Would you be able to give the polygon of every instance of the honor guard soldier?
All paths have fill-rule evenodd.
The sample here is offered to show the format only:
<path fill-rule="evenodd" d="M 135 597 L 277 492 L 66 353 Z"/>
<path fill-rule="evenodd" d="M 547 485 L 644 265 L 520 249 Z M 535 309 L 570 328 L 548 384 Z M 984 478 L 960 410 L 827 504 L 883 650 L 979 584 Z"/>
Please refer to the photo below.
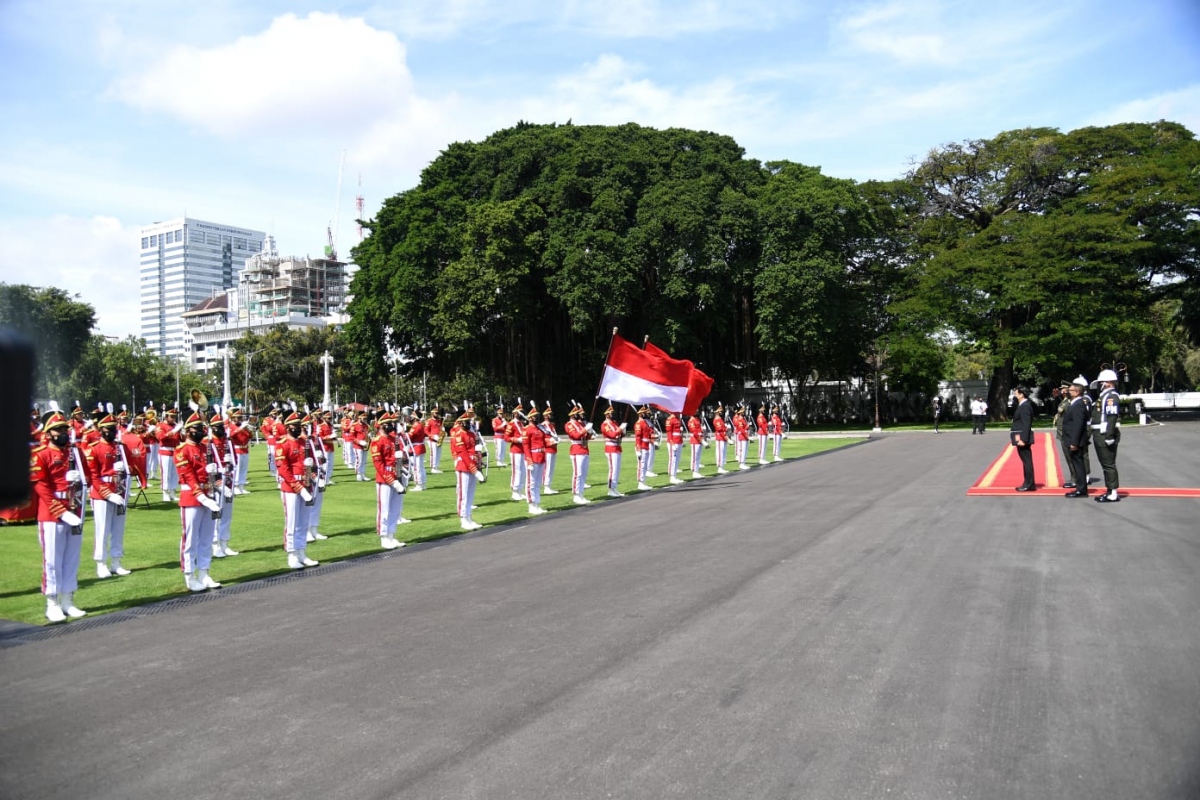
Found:
<path fill-rule="evenodd" d="M 493 418 L 492 423 L 495 466 L 500 467 L 506 467 L 505 456 L 507 441 L 507 428 L 508 424 L 505 418 L 503 404 L 497 406 L 496 411 L 496 416 Z"/>
<path fill-rule="evenodd" d="M 1111 369 L 1103 369 L 1097 377 L 1101 392 L 1092 409 L 1092 430 L 1093 444 L 1102 468 L 1106 491 L 1095 498 L 1100 503 L 1119 502 L 1119 477 L 1116 465 L 1116 459 L 1120 436 L 1119 418 L 1120 410 L 1120 397 L 1115 385 L 1119 376 Z"/>
<path fill-rule="evenodd" d="M 354 462 L 354 469 L 356 473 L 356 481 L 364 482 L 368 480 L 365 472 L 368 455 L 369 439 L 369 432 L 366 412 L 359 412 L 356 419 L 351 428 L 352 444 L 352 451 Z"/>
<path fill-rule="evenodd" d="M 209 419 L 210 437 L 205 441 L 209 463 L 218 465 L 216 480 L 213 485 L 212 496 L 220 507 L 219 517 L 215 521 L 212 543 L 212 556 L 218 558 L 240 555 L 230 547 L 235 490 L 235 483 L 238 467 L 238 458 L 229 434 L 229 422 L 218 412 Z"/>
<path fill-rule="evenodd" d="M 149 460 L 148 446 L 146 442 L 146 428 L 145 419 L 142 414 L 138 414 L 133 417 L 130 429 L 123 435 L 119 437 L 124 447 L 127 462 L 129 478 L 126 482 L 126 502 L 130 501 L 133 489 L 133 481 L 137 480 L 138 490 L 145 490 L 149 485 L 149 478 L 147 472 Z"/>
<path fill-rule="evenodd" d="M 129 571 L 120 565 L 123 554 L 126 470 L 127 466 L 122 447 L 117 438 L 117 423 L 113 415 L 106 415 L 97 422 L 100 438 L 87 448 L 85 463 L 90 482 L 90 495 L 94 526 L 94 557 L 97 577 L 101 579 L 111 578 L 114 572 L 119 575 L 128 575 Z M 118 526 L 118 512 L 122 524 Z"/>
<path fill-rule="evenodd" d="M 689 436 L 690 454 L 690 466 L 693 479 L 703 477 L 700 471 L 701 465 L 701 458 L 704 441 L 704 428 L 699 414 L 688 417 L 687 428 Z"/>
<path fill-rule="evenodd" d="M 410 414 L 407 434 L 411 447 L 412 456 L 409 466 L 411 478 L 411 487 L 413 491 L 424 491 L 427 482 L 425 464 L 425 458 L 427 447 L 428 433 L 418 409 Z"/>
<path fill-rule="evenodd" d="M 766 453 L 768 433 L 767 427 L 768 423 L 768 419 L 766 415 L 766 405 L 761 405 L 755 418 L 755 427 L 758 449 L 758 463 L 761 465 L 767 463 Z"/>
<path fill-rule="evenodd" d="M 510 416 L 505 432 L 505 438 L 509 447 L 509 463 L 511 467 L 510 486 L 512 493 L 512 500 L 519 501 L 525 500 L 526 478 L 524 437 L 525 423 L 523 404 L 519 401 Z"/>
<path fill-rule="evenodd" d="M 589 464 L 589 441 L 593 433 L 592 423 L 584 421 L 584 409 L 576 404 L 571 410 L 564 430 L 570 441 L 570 456 L 572 463 L 572 502 L 582 505 L 591 503 L 584 495 L 584 491 L 587 487 L 586 480 Z"/>
<path fill-rule="evenodd" d="M 278 408 L 272 408 L 263 419 L 260 425 L 260 432 L 266 443 L 266 454 L 269 472 L 272 476 L 277 478 L 276 471 L 276 449 L 280 437 L 277 432 L 276 423 L 278 419 L 279 412 Z"/>
<path fill-rule="evenodd" d="M 483 526 L 472 519 L 472 508 L 477 483 L 485 482 L 486 478 L 482 473 L 482 459 L 487 457 L 481 435 L 474 427 L 474 412 L 468 408 L 458 419 L 450 433 L 451 454 L 454 462 L 456 481 L 456 509 L 463 530 L 475 530 Z"/>
<path fill-rule="evenodd" d="M 425 428 L 428 444 L 428 465 L 430 474 L 441 474 L 440 463 L 443 441 L 445 434 L 439 406 L 435 404 L 430 411 L 429 416 L 425 423 Z"/>
<path fill-rule="evenodd" d="M 187 418 L 183 425 L 184 436 L 182 444 L 174 448 L 174 466 L 179 479 L 179 504 L 182 520 L 182 534 L 180 552 L 180 562 L 186 587 L 191 591 L 198 592 L 221 586 L 209 574 L 216 517 L 221 513 L 221 507 L 214 497 L 219 491 L 218 479 L 219 465 L 212 460 L 205 443 L 206 427 L 204 416 L 197 410 Z"/>
<path fill-rule="evenodd" d="M 87 614 L 73 603 L 82 544 L 84 478 L 82 465 L 70 443 L 70 422 L 60 413 L 56 411 L 48 414 L 43 422 L 44 444 L 34 448 L 31 457 L 31 480 L 33 493 L 37 499 L 37 516 L 43 563 L 41 591 L 47 599 L 46 616 L 50 622 L 63 622 L 67 617 L 80 618 Z"/>
<path fill-rule="evenodd" d="M 650 411 L 649 407 L 645 405 L 637 410 L 638 419 L 635 424 L 634 435 L 635 454 L 637 459 L 637 488 L 641 491 L 649 491 L 652 487 L 645 483 L 649 471 L 651 456 L 653 452 L 652 444 L 658 434 L 647 419 Z"/>
<path fill-rule="evenodd" d="M 342 435 L 342 453 L 344 466 L 353 470 L 354 465 L 352 443 L 352 429 L 354 421 L 354 417 L 351 410 L 345 409 L 340 424 Z"/>
<path fill-rule="evenodd" d="M 749 445 L 750 427 L 748 420 L 746 419 L 744 406 L 738 406 L 735 412 L 732 424 L 734 429 L 735 455 L 740 470 L 746 470 L 750 468 L 747 463 Z"/>
<path fill-rule="evenodd" d="M 727 450 L 728 434 L 727 424 L 724 417 L 724 407 L 719 401 L 712 420 L 712 426 L 717 474 L 727 474 L 728 470 L 725 467 Z"/>
<path fill-rule="evenodd" d="M 613 419 L 614 409 L 610 404 L 604 411 L 604 420 L 601 425 L 601 433 L 604 438 L 604 450 L 608 468 L 608 497 L 620 497 L 624 496 L 618 489 L 623 447 L 622 439 L 626 431 L 627 425 L 623 422 L 619 424 Z"/>
<path fill-rule="evenodd" d="M 227 426 L 228 439 L 232 445 L 236 461 L 236 471 L 233 481 L 233 491 L 235 495 L 246 495 L 250 492 L 245 488 L 248 480 L 248 471 L 250 460 L 249 450 L 251 439 L 253 435 L 251 424 L 245 420 L 244 413 L 241 409 L 235 409 Z"/>
<path fill-rule="evenodd" d="M 668 467 L 669 483 L 674 484 L 680 484 L 685 482 L 677 476 L 681 456 L 683 441 L 683 426 L 676 412 L 670 412 L 665 424 L 665 436 L 668 449 Z"/>
<path fill-rule="evenodd" d="M 557 458 L 559 439 L 558 432 L 554 420 L 554 416 L 552 408 L 548 401 L 543 416 L 542 428 L 547 432 L 546 445 L 546 459 L 542 487 L 542 495 L 553 495 L 559 493 L 552 488 L 553 474 Z"/>
<path fill-rule="evenodd" d="M 528 513 L 538 515 L 547 513 L 540 505 L 546 458 L 546 445 L 548 433 L 540 423 L 540 412 L 531 402 L 531 409 L 528 415 L 524 433 L 525 458 L 527 475 L 526 482 L 526 497 L 528 504 Z"/>
<path fill-rule="evenodd" d="M 378 421 L 378 432 L 370 445 L 370 456 L 374 467 L 377 500 L 376 519 L 376 528 L 382 548 L 390 550 L 402 547 L 406 544 L 395 539 L 395 531 L 402 517 L 403 503 L 405 490 L 404 467 L 405 455 L 401 452 L 398 457 L 394 437 L 397 419 L 386 411 Z"/>
<path fill-rule="evenodd" d="M 304 463 L 309 479 L 309 488 L 313 498 L 312 503 L 308 505 L 306 522 L 307 528 L 305 536 L 306 543 L 327 539 L 329 537 L 319 531 L 321 521 L 326 488 L 325 479 L 325 464 L 326 454 L 322 443 L 317 434 L 319 423 L 319 412 L 303 416 L 301 424 L 301 440 L 305 447 L 306 457 Z"/>
<path fill-rule="evenodd" d="M 160 447 L 157 437 L 157 427 L 158 423 L 157 412 L 152 406 L 144 411 L 146 430 L 143 438 L 147 446 L 147 482 L 159 478 L 160 464 Z"/>
<path fill-rule="evenodd" d="M 319 565 L 317 561 L 306 556 L 308 522 L 308 510 L 314 501 L 310 473 L 305 461 L 309 456 L 302 438 L 303 417 L 294 410 L 284 420 L 285 437 L 276 444 L 276 473 L 284 509 L 284 544 L 289 569 L 298 569 Z"/>
<path fill-rule="evenodd" d="M 177 498 L 176 493 L 179 487 L 179 481 L 175 459 L 175 449 L 179 446 L 181 441 L 180 434 L 182 427 L 178 422 L 178 412 L 174 409 L 170 409 L 165 412 L 164 419 L 156 426 L 156 435 L 159 445 L 159 461 L 163 502 L 175 502 Z"/>
<path fill-rule="evenodd" d="M 777 462 L 783 461 L 781 454 L 781 449 L 784 425 L 779 406 L 773 404 L 771 410 L 771 416 L 769 422 L 769 431 L 772 438 L 773 448 L 773 460 Z"/>
<path fill-rule="evenodd" d="M 316 427 L 317 437 L 324 459 L 322 463 L 324 482 L 324 486 L 333 485 L 333 474 L 334 458 L 333 453 L 336 448 L 336 429 L 332 421 L 332 412 L 328 410 L 314 412 L 314 416 L 318 421 Z"/>

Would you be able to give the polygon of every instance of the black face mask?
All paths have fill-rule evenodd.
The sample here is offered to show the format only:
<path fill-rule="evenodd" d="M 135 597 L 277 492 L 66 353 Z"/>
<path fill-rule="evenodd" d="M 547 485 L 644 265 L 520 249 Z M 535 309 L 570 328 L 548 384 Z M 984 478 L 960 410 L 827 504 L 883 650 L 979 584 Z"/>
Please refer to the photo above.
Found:
<path fill-rule="evenodd" d="M 63 428 L 58 428 L 51 432 L 49 436 L 51 442 L 58 447 L 63 447 L 67 445 L 69 441 L 69 433 L 67 429 Z"/>
<path fill-rule="evenodd" d="M 381 429 L 385 434 L 390 435 L 395 431 L 394 426 L 390 423 L 384 423 L 381 427 Z"/>
<path fill-rule="evenodd" d="M 201 442 L 203 440 L 205 433 L 202 427 L 197 426 L 188 429 L 187 436 L 192 442 L 197 443 Z"/>
<path fill-rule="evenodd" d="M 301 426 L 297 425 L 292 425 L 287 427 L 288 434 L 294 438 L 299 438 L 301 435 Z"/>
<path fill-rule="evenodd" d="M 108 442 L 111 443 L 115 441 L 116 437 L 116 427 L 104 427 L 101 432 L 102 437 Z"/>

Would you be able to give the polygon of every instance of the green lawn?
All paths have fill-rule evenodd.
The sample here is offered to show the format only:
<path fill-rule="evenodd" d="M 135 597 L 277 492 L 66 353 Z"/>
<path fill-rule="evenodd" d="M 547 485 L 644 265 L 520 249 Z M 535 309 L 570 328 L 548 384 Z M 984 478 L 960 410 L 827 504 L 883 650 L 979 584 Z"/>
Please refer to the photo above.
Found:
<path fill-rule="evenodd" d="M 97 580 L 91 555 L 94 544 L 90 515 L 85 527 L 76 604 L 91 615 L 110 612 L 186 594 L 179 566 L 180 513 L 176 504 L 163 503 L 157 483 L 145 493 L 153 505 L 129 510 L 123 564 L 134 572 L 129 576 Z M 287 571 L 282 542 L 282 512 L 279 494 L 266 468 L 265 445 L 251 450 L 250 495 L 235 498 L 232 545 L 241 555 L 213 560 L 211 575 L 224 584 L 244 582 Z M 339 447 L 333 485 L 327 490 L 321 529 L 330 539 L 309 544 L 308 555 L 324 563 L 382 551 L 374 528 L 375 498 L 374 482 L 356 482 L 352 472 L 341 464 Z M 0 618 L 36 624 L 46 623 L 44 599 L 40 592 L 41 556 L 35 524 L 0 526 Z M 403 515 L 413 522 L 399 526 L 396 536 L 412 543 L 461 534 L 455 510 L 455 477 L 450 471 L 429 477 L 427 490 L 405 494 Z M 526 503 L 511 501 L 510 470 L 493 468 L 488 481 L 477 489 L 475 520 L 488 526 L 527 519 Z M 561 447 L 553 485 L 562 493 L 543 497 L 543 506 L 550 512 L 573 506 L 569 491 L 571 468 L 566 446 Z M 861 439 L 794 439 L 783 442 L 783 456 L 789 459 L 841 447 Z M 586 496 L 597 502 L 605 501 L 607 468 L 601 446 L 593 443 Z M 635 461 L 631 445 L 627 445 L 622 464 L 621 491 L 629 493 L 635 489 Z M 665 448 L 658 449 L 655 467 L 660 476 L 647 481 L 653 488 L 667 486 Z M 704 475 L 714 475 L 713 450 L 707 449 L 703 455 Z M 448 446 L 443 453 L 443 470 L 450 466 Z M 687 445 L 682 462 L 687 465 Z"/>

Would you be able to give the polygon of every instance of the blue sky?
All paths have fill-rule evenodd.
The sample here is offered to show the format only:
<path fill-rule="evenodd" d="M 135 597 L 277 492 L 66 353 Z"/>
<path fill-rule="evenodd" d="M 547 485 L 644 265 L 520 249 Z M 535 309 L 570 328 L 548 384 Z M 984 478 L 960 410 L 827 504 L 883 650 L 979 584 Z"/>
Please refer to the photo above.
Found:
<path fill-rule="evenodd" d="M 1031 125 L 1071 129 L 1128 121 L 1174 120 L 1200 132 L 1200 4 L 1194 0 L 1014 0 L 984 3 L 925 0 L 846 2 L 615 0 L 459 0 L 319 3 L 210 0 L 0 0 L 0 238 L 9 250 L 0 262 L 0 281 L 62 286 L 96 306 L 102 334 L 137 334 L 138 227 L 182 215 L 273 232 L 284 254 L 319 254 L 339 206 L 338 173 L 344 157 L 337 240 L 343 254 L 356 242 L 355 196 L 361 189 L 368 218 L 385 198 L 416 185 L 421 169 L 452 141 L 477 141 L 518 121 L 687 127 L 728 134 L 756 160 L 787 159 L 821 167 L 826 174 L 859 180 L 898 177 L 935 146 Z"/>

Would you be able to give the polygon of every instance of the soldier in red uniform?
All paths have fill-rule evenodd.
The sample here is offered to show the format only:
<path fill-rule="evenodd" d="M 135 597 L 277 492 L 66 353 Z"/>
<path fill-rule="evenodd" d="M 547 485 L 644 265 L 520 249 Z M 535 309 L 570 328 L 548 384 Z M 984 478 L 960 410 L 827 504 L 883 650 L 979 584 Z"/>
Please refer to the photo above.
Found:
<path fill-rule="evenodd" d="M 103 579 L 111 577 L 114 572 L 119 575 L 129 575 L 129 569 L 122 568 L 124 525 L 117 526 L 118 513 L 124 515 L 126 501 L 125 497 L 126 463 L 121 445 L 117 440 L 117 423 L 114 417 L 107 414 L 96 423 L 101 437 L 86 450 L 86 462 L 90 483 L 90 495 L 94 526 L 94 555 L 97 577 Z M 109 566 L 110 557 L 112 561 L 112 570 Z"/>
<path fill-rule="evenodd" d="M 564 430 L 570 441 L 570 455 L 572 463 L 572 502 L 581 505 L 591 503 L 583 494 L 587 487 L 586 480 L 589 464 L 589 441 L 594 432 L 591 422 L 584 423 L 584 409 L 576 404 L 571 410 Z"/>
<path fill-rule="evenodd" d="M 426 444 L 428 437 L 425 425 L 418 410 L 414 410 L 410 415 L 407 435 L 412 449 L 412 457 L 409 466 L 411 477 L 411 488 L 415 491 L 423 491 L 427 482 L 425 467 Z"/>
<path fill-rule="evenodd" d="M 727 474 L 728 470 L 725 469 L 728 434 L 727 426 L 724 416 L 724 407 L 719 401 L 713 416 L 712 424 L 717 474 Z"/>
<path fill-rule="evenodd" d="M 217 465 L 217 480 L 213 487 L 212 497 L 220 507 L 219 517 L 215 521 L 212 543 L 212 556 L 216 558 L 240 555 L 230 547 L 236 478 L 238 458 L 228 430 L 232 427 L 232 420 L 223 419 L 219 412 L 213 415 L 209 421 L 210 435 L 206 442 L 206 452 L 209 462 Z"/>
<path fill-rule="evenodd" d="M 147 447 L 147 468 L 146 473 L 147 483 L 159 477 L 160 465 L 159 443 L 157 437 L 157 426 L 158 422 L 157 413 L 154 408 L 150 407 L 144 413 L 146 430 L 142 437 Z"/>
<path fill-rule="evenodd" d="M 637 488 L 642 491 L 649 491 L 652 487 L 645 483 L 651 465 L 652 445 L 657 436 L 657 432 L 647 419 L 650 410 L 648 406 L 643 406 L 637 410 L 638 419 L 635 424 L 634 435 L 635 452 L 637 459 Z"/>
<path fill-rule="evenodd" d="M 216 514 L 220 514 L 220 506 L 212 495 L 217 491 L 216 478 L 219 466 L 211 461 L 206 449 L 206 424 L 201 412 L 195 411 L 183 424 L 184 442 L 174 449 L 174 466 L 178 474 L 180 491 L 178 503 L 181 510 L 182 528 L 180 551 L 180 563 L 186 587 L 191 591 L 198 592 L 213 588 L 219 588 L 220 584 L 209 576 Z"/>
<path fill-rule="evenodd" d="M 51 412 L 45 419 L 43 425 L 45 443 L 35 448 L 31 456 L 31 480 L 33 493 L 38 501 L 37 516 L 40 542 L 43 555 L 42 590 L 47 599 L 46 618 L 52 622 L 62 622 L 68 617 L 77 618 L 87 615 L 73 603 L 82 544 L 84 475 L 70 442 L 70 424 L 60 412 Z"/>
<path fill-rule="evenodd" d="M 690 465 L 693 479 L 702 477 L 700 470 L 701 464 L 701 458 L 705 435 L 703 423 L 699 415 L 690 416 L 687 422 L 687 429 L 689 434 L 690 454 Z"/>
<path fill-rule="evenodd" d="M 231 418 L 226 427 L 228 438 L 233 448 L 236 461 L 236 471 L 233 481 L 233 491 L 235 495 L 246 495 L 250 492 L 245 488 L 248 480 L 248 471 L 250 460 L 249 449 L 253 434 L 251 424 L 245 420 L 243 410 L 236 409 L 231 413 Z"/>
<path fill-rule="evenodd" d="M 665 424 L 665 434 L 668 450 L 668 465 L 669 483 L 674 484 L 680 484 L 685 482 L 677 476 L 681 458 L 683 439 L 683 425 L 676 412 L 670 412 Z"/>
<path fill-rule="evenodd" d="M 303 419 L 298 412 L 292 411 L 283 422 L 286 435 L 276 446 L 276 469 L 284 512 L 284 544 L 289 568 L 294 569 L 316 566 L 319 562 L 306 556 L 306 543 L 308 527 L 308 510 L 314 500 L 309 470 L 304 461 L 309 457 L 302 436 Z"/>
<path fill-rule="evenodd" d="M 445 433 L 440 408 L 435 404 L 430 411 L 429 416 L 425 423 L 425 429 L 428 447 L 428 473 L 433 474 L 441 474 L 440 463 L 443 439 Z"/>
<path fill-rule="evenodd" d="M 391 550 L 403 547 L 406 543 L 395 539 L 396 528 L 402 518 L 403 502 L 405 490 L 403 475 L 407 457 L 402 451 L 398 454 L 393 437 L 397 418 L 386 412 L 377 420 L 378 432 L 370 446 L 370 455 L 374 468 L 377 500 L 376 519 L 376 528 L 382 548 Z"/>
<path fill-rule="evenodd" d="M 506 429 L 505 438 L 509 447 L 509 463 L 511 467 L 510 488 L 512 492 L 511 499 L 518 502 L 525 500 L 526 474 L 524 438 L 525 424 L 523 404 L 519 401 L 510 416 Z"/>
<path fill-rule="evenodd" d="M 156 435 L 159 445 L 159 457 L 162 493 L 163 502 L 175 502 L 177 498 L 175 493 L 179 486 L 179 479 L 175 462 L 175 450 L 180 443 L 180 435 L 181 427 L 178 423 L 178 412 L 173 409 L 166 411 L 163 421 L 156 426 Z"/>
<path fill-rule="evenodd" d="M 626 423 L 617 424 L 613 418 L 614 412 L 613 406 L 609 405 L 604 412 L 604 420 L 601 425 L 601 433 L 604 438 L 604 448 L 608 469 L 608 497 L 619 497 L 624 496 L 618 489 L 618 485 L 623 449 L 622 439 L 626 431 Z"/>
<path fill-rule="evenodd" d="M 767 460 L 766 456 L 768 432 L 767 428 L 768 424 L 768 420 L 765 413 L 766 409 L 765 405 L 761 405 L 755 420 L 756 433 L 758 450 L 758 464 L 766 464 Z"/>
<path fill-rule="evenodd" d="M 778 405 L 773 404 L 771 408 L 771 415 L 768 424 L 768 432 L 772 439 L 773 451 L 773 460 L 779 462 L 783 460 L 781 456 L 781 447 L 783 435 L 783 420 L 780 414 L 780 410 Z"/>
<path fill-rule="evenodd" d="M 494 451 L 493 456 L 495 460 L 493 465 L 500 467 L 506 467 L 505 456 L 508 440 L 507 435 L 508 423 L 504 415 L 504 408 L 502 404 L 496 407 L 496 416 L 492 419 L 493 441 Z"/>
<path fill-rule="evenodd" d="M 278 482 L 276 459 L 276 450 L 280 436 L 276 426 L 280 412 L 277 408 L 273 408 L 263 419 L 260 425 L 260 433 L 265 441 L 267 449 L 266 453 L 269 472 Z"/>
<path fill-rule="evenodd" d="M 368 455 L 369 439 L 370 434 L 368 425 L 366 412 L 359 412 L 351 428 L 351 440 L 353 460 L 353 467 L 356 473 L 356 481 L 368 481 L 365 470 Z"/>
<path fill-rule="evenodd" d="M 124 449 L 127 463 L 129 479 L 126 483 L 126 500 L 129 501 L 133 488 L 133 483 L 136 479 L 138 489 L 145 490 L 149 485 L 149 477 L 147 472 L 148 460 L 148 446 L 146 441 L 147 433 L 144 415 L 138 414 L 133 417 L 130 429 L 123 435 L 119 437 Z"/>
<path fill-rule="evenodd" d="M 334 457 L 332 455 L 336 447 L 336 429 L 333 424 L 331 411 L 325 410 L 320 413 L 320 421 L 317 428 L 317 433 L 325 458 L 323 463 L 325 486 L 334 485 L 333 476 Z"/>
<path fill-rule="evenodd" d="M 546 433 L 546 462 L 543 472 L 542 495 L 553 495 L 559 492 L 552 488 L 553 474 L 557 458 L 560 439 L 554 419 L 554 413 L 548 401 L 543 415 L 541 427 Z"/>
<path fill-rule="evenodd" d="M 735 456 L 741 470 L 750 469 L 747 464 L 749 440 L 749 423 L 746 419 L 744 406 L 740 406 L 736 409 L 733 422 L 735 441 Z"/>
<path fill-rule="evenodd" d="M 547 512 L 540 505 L 546 460 L 546 447 L 549 434 L 540 423 L 540 413 L 534 404 L 527 417 L 528 422 L 524 430 L 524 445 L 526 452 L 526 496 L 529 514 L 541 515 Z"/>
<path fill-rule="evenodd" d="M 482 474 L 482 459 L 487 457 L 482 441 L 482 436 L 474 428 L 474 413 L 469 408 L 459 418 L 450 433 L 450 445 L 455 467 L 456 483 L 456 508 L 463 530 L 474 530 L 483 526 L 472 519 L 472 508 L 477 483 L 485 482 L 487 477 Z"/>

